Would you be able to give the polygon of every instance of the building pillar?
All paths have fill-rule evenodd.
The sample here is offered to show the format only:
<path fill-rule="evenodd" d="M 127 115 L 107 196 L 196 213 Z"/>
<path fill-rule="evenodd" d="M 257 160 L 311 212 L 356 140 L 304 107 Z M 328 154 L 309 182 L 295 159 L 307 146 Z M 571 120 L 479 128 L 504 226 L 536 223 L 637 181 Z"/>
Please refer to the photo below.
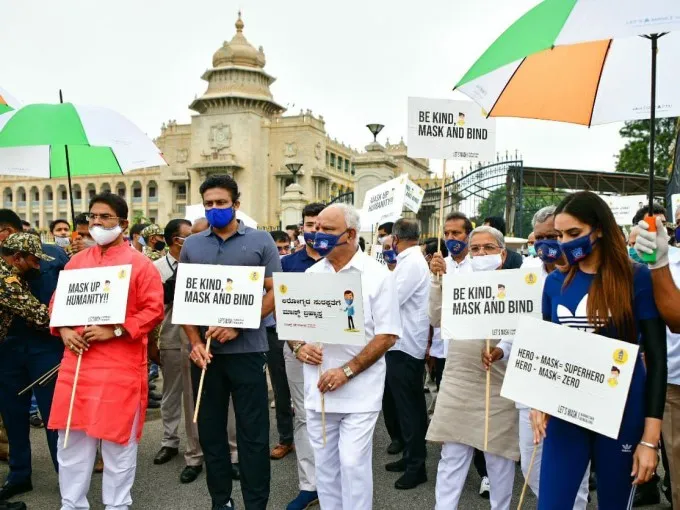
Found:
<path fill-rule="evenodd" d="M 304 193 L 303 187 L 296 183 L 288 185 L 285 192 L 280 198 L 281 208 L 281 212 L 280 221 L 282 226 L 294 224 L 298 224 L 302 215 L 302 211 L 309 202 L 308 198 Z"/>

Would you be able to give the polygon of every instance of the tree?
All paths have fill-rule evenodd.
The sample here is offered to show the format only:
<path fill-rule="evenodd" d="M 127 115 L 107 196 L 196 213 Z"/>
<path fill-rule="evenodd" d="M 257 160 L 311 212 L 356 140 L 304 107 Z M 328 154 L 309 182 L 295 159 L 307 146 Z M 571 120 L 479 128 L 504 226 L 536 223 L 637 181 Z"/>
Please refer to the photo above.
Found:
<path fill-rule="evenodd" d="M 649 172 L 650 162 L 649 158 L 650 120 L 627 121 L 619 134 L 626 140 L 626 144 L 617 157 L 616 170 L 618 172 L 645 174 Z M 672 148 L 676 133 L 677 118 L 664 118 L 656 120 L 655 159 L 655 176 L 668 176 L 672 164 L 673 152 Z"/>

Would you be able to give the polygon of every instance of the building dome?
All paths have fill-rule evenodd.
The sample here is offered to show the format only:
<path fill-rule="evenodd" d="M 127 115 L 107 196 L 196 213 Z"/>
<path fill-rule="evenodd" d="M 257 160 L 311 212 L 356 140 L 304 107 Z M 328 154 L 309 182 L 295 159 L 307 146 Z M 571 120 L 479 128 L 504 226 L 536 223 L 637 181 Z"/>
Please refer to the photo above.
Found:
<path fill-rule="evenodd" d="M 243 34 L 244 23 L 243 23 L 240 11 L 235 25 L 236 29 L 236 33 L 230 42 L 225 41 L 222 46 L 217 50 L 213 56 L 213 68 L 232 66 L 243 66 L 248 67 L 263 68 L 266 62 L 264 53 L 262 47 L 255 49 L 247 40 Z"/>

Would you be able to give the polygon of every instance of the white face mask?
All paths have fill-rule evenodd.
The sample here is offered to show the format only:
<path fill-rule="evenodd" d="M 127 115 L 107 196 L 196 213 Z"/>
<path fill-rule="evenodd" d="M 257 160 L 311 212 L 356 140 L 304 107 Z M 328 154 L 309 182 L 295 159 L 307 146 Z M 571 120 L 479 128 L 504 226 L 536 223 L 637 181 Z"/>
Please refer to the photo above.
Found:
<path fill-rule="evenodd" d="M 488 255 L 471 257 L 471 265 L 474 272 L 485 271 L 489 271 L 498 269 L 502 263 L 502 259 L 501 254 L 491 254 L 493 255 Z"/>
<path fill-rule="evenodd" d="M 113 242 L 121 235 L 122 231 L 122 227 L 118 225 L 110 229 L 106 229 L 100 226 L 94 226 L 89 228 L 90 233 L 92 237 L 97 244 L 101 246 L 105 246 Z"/>
<path fill-rule="evenodd" d="M 378 244 L 383 245 L 386 236 L 380 236 L 382 237 L 378 237 L 377 240 Z"/>
<path fill-rule="evenodd" d="M 70 245 L 70 238 L 66 237 L 55 237 L 55 244 L 60 247 L 64 248 Z"/>

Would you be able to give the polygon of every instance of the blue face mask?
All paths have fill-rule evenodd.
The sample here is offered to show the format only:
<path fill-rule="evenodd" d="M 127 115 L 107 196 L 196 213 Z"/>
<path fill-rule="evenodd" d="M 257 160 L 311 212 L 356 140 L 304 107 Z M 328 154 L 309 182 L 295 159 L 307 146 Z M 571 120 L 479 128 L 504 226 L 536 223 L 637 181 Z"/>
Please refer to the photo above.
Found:
<path fill-rule="evenodd" d="M 345 302 L 347 305 L 351 305 L 353 303 L 353 299 L 349 299 L 345 298 Z"/>
<path fill-rule="evenodd" d="M 235 212 L 233 206 L 228 208 L 212 208 L 206 211 L 206 217 L 212 227 L 220 229 L 225 227 L 234 219 Z"/>
<path fill-rule="evenodd" d="M 634 261 L 640 263 L 644 263 L 637 252 L 634 247 L 629 247 L 628 251 L 629 253 L 629 257 Z"/>
<path fill-rule="evenodd" d="M 387 264 L 396 264 L 397 262 L 397 256 L 396 252 L 392 249 L 390 250 L 384 250 L 383 253 L 383 258 Z"/>
<path fill-rule="evenodd" d="M 305 232 L 306 233 L 303 233 L 304 240 L 306 245 L 313 247 L 316 233 L 314 232 L 309 233 Z"/>
<path fill-rule="evenodd" d="M 535 245 L 532 245 L 528 247 L 528 252 L 529 256 L 534 257 L 536 257 L 537 253 L 536 250 Z"/>
<path fill-rule="evenodd" d="M 342 243 L 338 243 L 339 239 L 346 233 L 346 231 L 339 235 L 335 235 L 318 231 L 315 235 L 313 249 L 323 257 L 325 257 L 336 247 L 347 243 L 346 241 Z"/>
<path fill-rule="evenodd" d="M 572 266 L 583 260 L 592 253 L 592 250 L 597 241 L 592 242 L 590 238 L 592 231 L 590 233 L 565 243 L 560 244 L 569 265 Z"/>
<path fill-rule="evenodd" d="M 446 240 L 445 243 L 448 251 L 451 256 L 456 256 L 462 253 L 467 247 L 467 242 L 455 240 L 456 239 Z"/>
<path fill-rule="evenodd" d="M 534 246 L 537 255 L 545 264 L 553 264 L 560 260 L 563 253 L 562 248 L 557 240 L 541 240 L 536 242 Z"/>
<path fill-rule="evenodd" d="M 675 236 L 676 242 L 679 242 L 680 244 L 680 226 L 676 228 L 675 232 Z"/>

